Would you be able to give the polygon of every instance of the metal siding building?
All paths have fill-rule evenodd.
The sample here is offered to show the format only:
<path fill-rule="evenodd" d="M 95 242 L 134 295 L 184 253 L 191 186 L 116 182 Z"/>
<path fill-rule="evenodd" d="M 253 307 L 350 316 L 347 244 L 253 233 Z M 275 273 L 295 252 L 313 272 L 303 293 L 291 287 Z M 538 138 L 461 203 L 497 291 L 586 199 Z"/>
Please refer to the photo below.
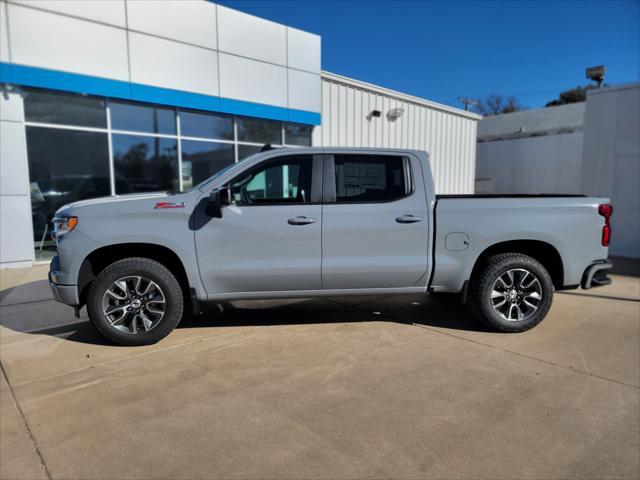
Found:
<path fill-rule="evenodd" d="M 440 194 L 466 194 L 474 192 L 477 121 L 482 117 L 475 114 L 327 72 L 322 72 L 322 123 L 313 131 L 313 144 L 319 146 L 406 148 L 429 151 L 434 175 L 436 192 Z M 394 120 L 387 116 L 392 108 L 402 108 L 403 115 Z M 370 115 L 375 109 L 382 113 L 378 118 Z"/>

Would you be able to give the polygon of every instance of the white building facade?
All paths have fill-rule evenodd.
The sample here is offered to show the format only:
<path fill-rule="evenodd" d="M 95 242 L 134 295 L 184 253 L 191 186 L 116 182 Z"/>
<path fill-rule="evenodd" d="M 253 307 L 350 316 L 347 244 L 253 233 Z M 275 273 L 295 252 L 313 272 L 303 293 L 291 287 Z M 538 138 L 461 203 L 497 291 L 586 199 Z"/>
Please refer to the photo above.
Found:
<path fill-rule="evenodd" d="M 612 255 L 640 259 L 640 83 L 596 90 L 588 92 L 584 128 L 583 159 L 581 180 L 582 192 L 611 198 L 614 209 L 612 220 L 613 237 L 610 251 Z"/>
<path fill-rule="evenodd" d="M 136 0 L 0 0 L 0 260 L 0 267 L 24 266 L 52 257 L 55 247 L 50 237 L 52 213 L 63 204 L 84 198 L 161 190 L 186 190 L 226 166 L 258 151 L 266 143 L 280 148 L 313 145 L 343 145 L 418 148 L 431 150 L 440 193 L 469 193 L 473 190 L 475 123 L 479 117 L 451 108 L 321 71 L 321 41 L 320 36 L 239 12 L 208 1 Z M 395 119 L 387 114 L 395 107 L 403 110 Z M 357 91 L 361 101 L 350 103 L 350 94 Z M 340 94 L 330 96 L 339 84 Z"/>

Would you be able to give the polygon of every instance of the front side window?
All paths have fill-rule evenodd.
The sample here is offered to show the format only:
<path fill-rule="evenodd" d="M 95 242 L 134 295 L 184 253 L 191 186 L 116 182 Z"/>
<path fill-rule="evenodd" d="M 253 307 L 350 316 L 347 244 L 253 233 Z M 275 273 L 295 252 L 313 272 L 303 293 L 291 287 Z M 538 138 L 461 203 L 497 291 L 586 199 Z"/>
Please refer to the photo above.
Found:
<path fill-rule="evenodd" d="M 311 186 L 312 156 L 306 155 L 302 156 L 291 156 L 273 161 L 269 161 L 240 176 L 231 182 L 230 187 L 233 201 L 242 205 L 280 204 L 300 204 L 310 202 Z"/>
<path fill-rule="evenodd" d="M 408 194 L 410 187 L 408 179 L 409 168 L 407 159 L 399 156 L 367 155 L 334 155 L 336 187 L 336 202 L 386 202 L 396 200 Z"/>

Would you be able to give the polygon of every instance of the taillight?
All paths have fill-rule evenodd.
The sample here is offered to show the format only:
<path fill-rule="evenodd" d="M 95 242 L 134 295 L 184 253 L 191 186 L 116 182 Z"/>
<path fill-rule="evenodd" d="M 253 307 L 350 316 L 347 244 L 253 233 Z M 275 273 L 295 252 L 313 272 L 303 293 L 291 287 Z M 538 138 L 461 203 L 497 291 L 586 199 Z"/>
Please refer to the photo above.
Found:
<path fill-rule="evenodd" d="M 613 206 L 609 204 L 603 204 L 598 206 L 598 213 L 605 218 L 605 225 L 603 226 L 602 233 L 601 242 L 602 246 L 609 246 L 611 235 L 611 230 L 610 219 L 613 212 Z"/>

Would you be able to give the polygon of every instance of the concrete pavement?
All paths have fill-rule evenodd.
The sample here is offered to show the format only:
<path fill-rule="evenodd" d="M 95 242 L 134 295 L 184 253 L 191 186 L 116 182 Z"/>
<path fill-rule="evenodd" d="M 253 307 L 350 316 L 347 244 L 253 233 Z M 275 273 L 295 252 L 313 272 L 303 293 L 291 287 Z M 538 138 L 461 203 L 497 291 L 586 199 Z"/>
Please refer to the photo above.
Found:
<path fill-rule="evenodd" d="M 455 300 L 397 296 L 236 303 L 235 309 L 186 323 L 157 345 L 139 348 L 107 346 L 85 321 L 74 318 L 70 309 L 51 301 L 40 270 L 2 272 L 0 299 L 0 358 L 2 366 L 1 478 L 561 478 L 640 478 L 640 280 L 632 277 L 615 277 L 613 285 L 592 291 L 557 294 L 549 317 L 531 332 L 508 335 L 485 331 Z"/>

